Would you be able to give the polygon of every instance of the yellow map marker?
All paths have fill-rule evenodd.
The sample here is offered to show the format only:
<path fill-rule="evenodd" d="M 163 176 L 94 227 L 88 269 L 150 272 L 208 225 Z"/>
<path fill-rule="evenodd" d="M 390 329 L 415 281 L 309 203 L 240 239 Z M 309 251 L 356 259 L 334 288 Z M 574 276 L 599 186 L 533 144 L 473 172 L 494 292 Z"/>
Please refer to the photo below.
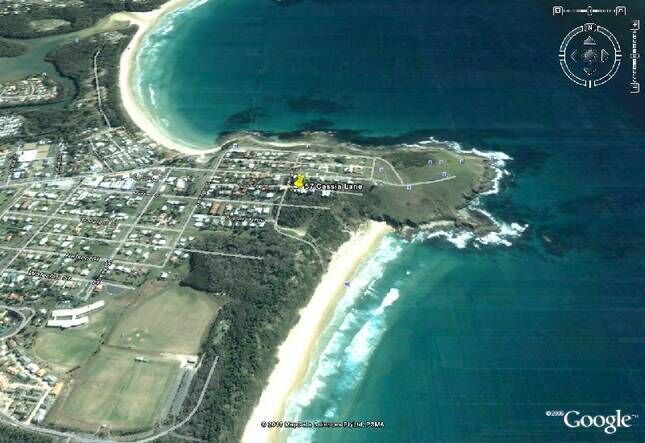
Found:
<path fill-rule="evenodd" d="M 296 188 L 301 189 L 304 187 L 304 174 L 298 174 L 296 179 L 293 184 Z"/>

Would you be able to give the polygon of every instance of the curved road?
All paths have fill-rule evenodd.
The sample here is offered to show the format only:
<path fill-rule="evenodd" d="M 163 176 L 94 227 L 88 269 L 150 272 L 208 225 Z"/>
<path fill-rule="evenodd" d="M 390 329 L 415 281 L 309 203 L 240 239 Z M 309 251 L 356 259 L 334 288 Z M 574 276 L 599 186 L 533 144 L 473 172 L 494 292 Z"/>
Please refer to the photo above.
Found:
<path fill-rule="evenodd" d="M 19 308 L 14 307 L 5 305 L 0 305 L 0 309 L 4 309 L 9 310 L 18 314 L 22 319 L 20 325 L 9 333 L 5 335 L 0 336 L 0 341 L 5 340 L 11 338 L 15 336 L 25 328 L 29 323 L 35 314 L 35 311 L 31 308 L 27 307 Z M 25 310 L 29 311 L 29 315 L 27 316 L 20 310 Z"/>

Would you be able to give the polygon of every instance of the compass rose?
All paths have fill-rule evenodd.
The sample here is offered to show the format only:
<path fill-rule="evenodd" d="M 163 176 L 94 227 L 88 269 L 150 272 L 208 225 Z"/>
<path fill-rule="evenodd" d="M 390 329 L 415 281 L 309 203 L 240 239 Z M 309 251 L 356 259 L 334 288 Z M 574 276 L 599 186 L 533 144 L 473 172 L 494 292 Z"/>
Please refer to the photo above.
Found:
<path fill-rule="evenodd" d="M 620 46 L 615 36 L 605 28 L 592 23 L 588 23 L 575 28 L 569 32 L 562 42 L 559 53 L 560 64 L 565 74 L 572 82 L 585 87 L 591 88 L 603 85 L 616 75 L 619 69 L 622 57 Z"/>

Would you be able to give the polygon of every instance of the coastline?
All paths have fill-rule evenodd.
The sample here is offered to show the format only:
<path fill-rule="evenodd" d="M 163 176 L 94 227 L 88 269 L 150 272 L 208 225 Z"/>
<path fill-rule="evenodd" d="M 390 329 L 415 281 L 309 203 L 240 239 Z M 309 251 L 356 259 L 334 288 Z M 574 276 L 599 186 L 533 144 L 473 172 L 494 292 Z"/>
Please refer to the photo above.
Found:
<path fill-rule="evenodd" d="M 269 430 L 260 426 L 262 421 L 282 420 L 288 398 L 302 382 L 305 377 L 319 337 L 331 319 L 335 308 L 344 293 L 344 282 L 355 274 L 360 264 L 364 262 L 387 234 L 394 230 L 385 223 L 370 221 L 363 228 L 352 234 L 351 238 L 336 251 L 308 304 L 300 312 L 300 318 L 278 350 L 278 361 L 273 370 L 259 400 L 254 409 L 246 425 L 241 441 L 251 443 L 275 441 L 280 437 L 276 428 Z"/>
<path fill-rule="evenodd" d="M 191 147 L 184 143 L 171 137 L 162 130 L 158 126 L 152 119 L 147 111 L 137 98 L 132 86 L 131 80 L 134 73 L 137 61 L 137 56 L 146 35 L 166 15 L 189 5 L 196 0 L 170 0 L 157 9 L 149 12 L 121 12 L 110 17 L 110 21 L 117 22 L 127 22 L 132 25 L 136 25 L 138 29 L 128 46 L 121 55 L 119 66 L 119 86 L 122 104 L 129 117 L 139 129 L 145 133 L 154 141 L 165 148 L 170 149 L 188 155 L 202 155 L 218 151 L 219 147 L 200 149 L 195 147 Z"/>

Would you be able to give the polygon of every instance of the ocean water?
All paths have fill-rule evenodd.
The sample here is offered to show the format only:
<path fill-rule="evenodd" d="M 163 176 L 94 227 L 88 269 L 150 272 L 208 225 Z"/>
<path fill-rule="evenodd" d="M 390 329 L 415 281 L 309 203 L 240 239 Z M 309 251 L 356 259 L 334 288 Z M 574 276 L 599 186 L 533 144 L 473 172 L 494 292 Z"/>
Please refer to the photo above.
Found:
<path fill-rule="evenodd" d="M 352 0 L 307 0 L 279 3 L 269 0 L 212 0 L 166 20 L 140 55 L 139 87 L 142 99 L 174 135 L 207 146 L 222 132 L 243 129 L 277 132 L 304 129 L 333 129 L 348 137 L 373 137 L 419 143 L 432 137 L 457 142 L 462 148 L 504 152 L 510 157 L 497 194 L 483 197 L 478 206 L 499 220 L 501 236 L 478 240 L 458 232 L 407 242 L 390 236 L 360 271 L 323 336 L 307 379 L 288 404 L 289 417 L 305 420 L 383 420 L 384 429 L 298 431 L 290 433 L 289 441 L 345 442 L 582 441 L 645 441 L 645 362 L 645 99 L 627 93 L 627 63 L 606 87 L 588 90 L 575 85 L 563 76 L 557 58 L 560 42 L 570 29 L 592 19 L 551 17 L 552 4 L 534 0 Z M 599 429 L 570 429 L 546 411 L 572 410 L 591 415 L 616 413 L 640 414 L 631 427 L 609 436 Z M 625 50 L 629 43 L 625 20 L 605 18 L 602 23 L 618 35 Z M 635 16 L 645 20 L 645 5 L 636 1 L 622 1 Z M 598 1 L 595 7 L 614 7 L 613 3 Z M 568 2 L 567 6 L 586 6 L 586 2 Z"/>

